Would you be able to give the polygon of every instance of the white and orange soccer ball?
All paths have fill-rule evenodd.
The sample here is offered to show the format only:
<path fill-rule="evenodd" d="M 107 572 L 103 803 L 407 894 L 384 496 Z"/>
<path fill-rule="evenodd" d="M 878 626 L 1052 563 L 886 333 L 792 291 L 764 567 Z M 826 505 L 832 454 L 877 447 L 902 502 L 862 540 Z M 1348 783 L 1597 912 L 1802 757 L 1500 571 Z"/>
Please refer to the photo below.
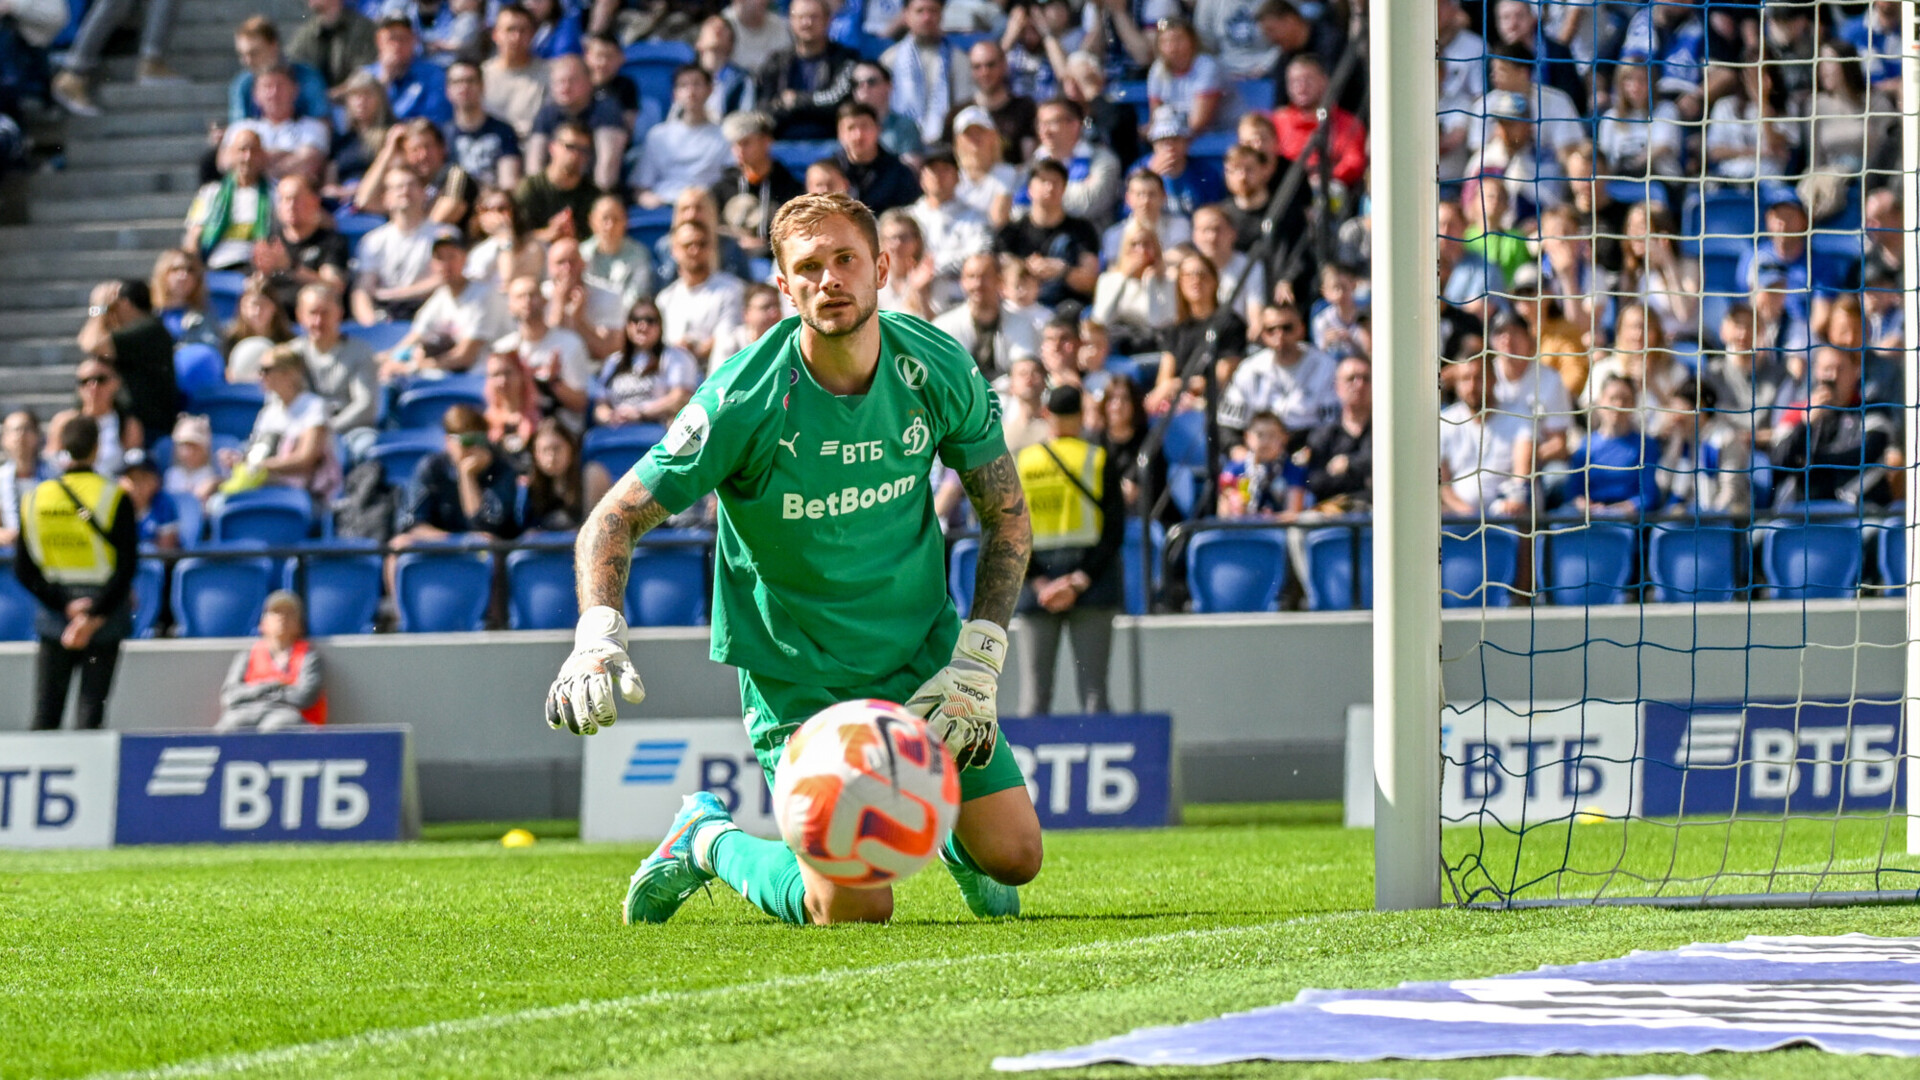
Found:
<path fill-rule="evenodd" d="M 773 808 L 783 839 L 805 864 L 836 885 L 858 888 L 882 887 L 912 875 L 936 855 L 956 820 L 960 794 L 958 770 L 948 750 L 923 721 L 894 703 L 871 699 L 839 703 L 817 713 L 789 738 L 776 771 Z"/>

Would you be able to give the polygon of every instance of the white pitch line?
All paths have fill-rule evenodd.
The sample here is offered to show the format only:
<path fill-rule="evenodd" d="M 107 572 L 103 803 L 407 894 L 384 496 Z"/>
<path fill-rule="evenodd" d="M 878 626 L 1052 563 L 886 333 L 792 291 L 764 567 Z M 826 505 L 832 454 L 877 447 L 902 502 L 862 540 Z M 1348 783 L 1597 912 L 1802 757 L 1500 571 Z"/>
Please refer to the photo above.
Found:
<path fill-rule="evenodd" d="M 432 1022 L 414 1027 L 388 1029 L 143 1070 L 93 1074 L 85 1080 L 175 1080 L 232 1074 L 268 1066 L 293 1064 L 334 1054 L 470 1033 L 533 1022 L 566 1019 L 710 997 L 825 984 L 915 970 L 952 968 L 984 963 L 1067 956 L 1175 942 L 1237 936 L 1304 924 L 1366 916 L 1373 912 L 1329 912 L 1270 922 L 1089 942 L 1046 949 L 909 960 L 857 968 L 831 970 L 693 990 L 664 990 L 614 999 L 589 1000 L 504 1013 Z"/>

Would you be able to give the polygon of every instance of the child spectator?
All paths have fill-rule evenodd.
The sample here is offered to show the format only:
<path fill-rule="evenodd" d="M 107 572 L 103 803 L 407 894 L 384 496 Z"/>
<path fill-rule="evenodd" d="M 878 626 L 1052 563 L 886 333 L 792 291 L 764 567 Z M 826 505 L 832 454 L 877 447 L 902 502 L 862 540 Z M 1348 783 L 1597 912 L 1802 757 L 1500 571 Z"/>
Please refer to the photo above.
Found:
<path fill-rule="evenodd" d="M 1658 481 L 1662 449 L 1656 440 L 1640 430 L 1637 420 L 1639 411 L 1637 387 L 1625 377 L 1615 374 L 1602 378 L 1593 417 L 1593 429 L 1570 463 L 1574 470 L 1569 487 L 1573 507 L 1586 512 L 1643 516 L 1654 512 L 1663 504 Z"/>
<path fill-rule="evenodd" d="M 278 590 L 265 599 L 259 626 L 260 638 L 232 661 L 221 691 L 222 710 L 216 732 L 297 730 L 310 725 L 324 725 L 327 718 L 327 702 L 323 687 L 323 667 L 320 655 L 312 650 L 306 635 L 304 604 L 296 593 Z"/>
<path fill-rule="evenodd" d="M 180 516 L 176 502 L 165 489 L 158 466 L 144 449 L 134 449 L 124 455 L 118 484 L 136 514 L 139 543 L 142 547 L 165 551 L 177 550 L 181 547 Z"/>
<path fill-rule="evenodd" d="M 1718 400 L 1712 384 L 1688 377 L 1679 384 L 1669 400 L 1664 451 L 1660 464 L 1661 478 L 1678 510 L 1708 514 L 1744 515 L 1751 509 L 1751 438 L 1744 425 L 1744 417 L 1731 418 L 1718 410 Z"/>
<path fill-rule="evenodd" d="M 1244 434 L 1245 455 L 1225 465 L 1219 479 L 1219 514 L 1223 517 L 1263 517 L 1287 520 L 1298 514 L 1304 504 L 1305 478 L 1286 454 L 1290 436 L 1278 417 L 1271 413 L 1261 411 L 1250 419 Z"/>
<path fill-rule="evenodd" d="M 579 445 L 572 433 L 556 419 L 550 418 L 541 422 L 533 438 L 530 470 L 525 481 L 527 490 L 526 525 L 529 530 L 570 531 L 578 529 L 584 517 L 587 503 L 583 496 L 582 475 Z"/>
<path fill-rule="evenodd" d="M 1356 338 L 1362 310 L 1356 299 L 1356 274 L 1344 267 L 1330 264 L 1322 268 L 1320 275 L 1320 293 L 1325 303 L 1311 319 L 1312 340 L 1315 346 L 1335 356 L 1347 355 L 1357 348 Z"/>
<path fill-rule="evenodd" d="M 172 460 L 165 473 L 163 488 L 177 502 L 190 499 L 203 507 L 225 477 L 225 473 L 214 460 L 210 422 L 207 416 L 187 414 L 180 417 L 172 432 Z"/>

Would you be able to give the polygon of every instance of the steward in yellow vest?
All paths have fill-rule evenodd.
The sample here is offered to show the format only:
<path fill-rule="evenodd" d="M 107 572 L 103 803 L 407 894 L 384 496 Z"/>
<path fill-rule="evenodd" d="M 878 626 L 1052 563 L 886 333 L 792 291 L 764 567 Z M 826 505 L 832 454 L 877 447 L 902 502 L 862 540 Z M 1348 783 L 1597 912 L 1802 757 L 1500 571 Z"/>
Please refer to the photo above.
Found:
<path fill-rule="evenodd" d="M 43 606 L 35 619 L 40 648 L 36 670 L 35 730 L 59 728 L 70 681 L 77 670 L 80 675 L 79 728 L 100 728 L 121 642 L 132 630 L 131 587 L 137 563 L 137 523 L 115 482 L 91 470 L 98 443 L 98 428 L 91 418 L 79 415 L 68 422 L 61 433 L 61 447 L 71 463 L 61 477 L 42 482 L 21 501 L 21 532 L 14 565 L 18 580 Z"/>

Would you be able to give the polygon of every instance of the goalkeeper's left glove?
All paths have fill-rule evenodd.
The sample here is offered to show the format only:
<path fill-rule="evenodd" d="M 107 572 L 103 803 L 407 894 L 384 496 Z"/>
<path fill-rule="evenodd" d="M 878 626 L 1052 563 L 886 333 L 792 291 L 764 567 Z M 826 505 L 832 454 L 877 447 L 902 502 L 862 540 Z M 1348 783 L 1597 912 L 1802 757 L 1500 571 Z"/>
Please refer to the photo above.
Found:
<path fill-rule="evenodd" d="M 952 754 L 960 768 L 979 768 L 989 763 L 994 753 L 997 734 L 997 683 L 1008 648 L 1006 630 L 987 619 L 964 622 L 949 664 L 924 683 L 906 703 L 906 710 L 924 717 Z"/>

